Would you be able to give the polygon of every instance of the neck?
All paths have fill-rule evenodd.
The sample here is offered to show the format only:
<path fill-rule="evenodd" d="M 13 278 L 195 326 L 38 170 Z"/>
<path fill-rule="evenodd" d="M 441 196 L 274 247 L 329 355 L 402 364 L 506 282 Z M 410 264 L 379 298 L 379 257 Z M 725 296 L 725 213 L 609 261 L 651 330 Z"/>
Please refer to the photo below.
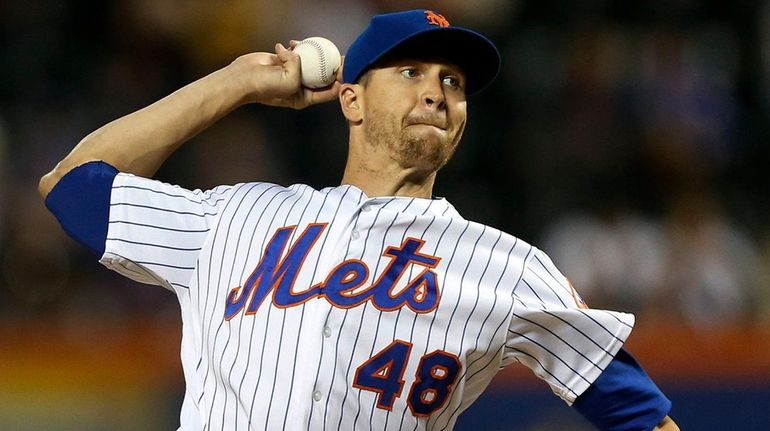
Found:
<path fill-rule="evenodd" d="M 360 189 L 369 197 L 388 196 L 399 196 L 423 198 L 431 198 L 436 172 L 425 173 L 402 168 L 394 162 L 388 163 L 375 163 L 365 160 L 354 160 L 349 157 L 341 183 L 352 185 Z"/>

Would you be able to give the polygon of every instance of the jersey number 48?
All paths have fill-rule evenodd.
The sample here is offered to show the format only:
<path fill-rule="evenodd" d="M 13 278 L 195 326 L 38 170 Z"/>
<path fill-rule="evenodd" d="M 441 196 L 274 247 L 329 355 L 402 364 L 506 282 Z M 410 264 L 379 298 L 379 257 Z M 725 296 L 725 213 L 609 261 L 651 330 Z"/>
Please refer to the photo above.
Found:
<path fill-rule="evenodd" d="M 443 406 L 447 400 L 452 388 L 458 377 L 461 368 L 461 364 L 457 356 L 440 350 L 436 350 L 421 357 L 415 374 L 416 378 L 409 391 L 407 403 L 413 415 L 418 416 L 428 416 Z M 404 384 L 403 376 L 411 350 L 413 344 L 400 340 L 395 340 L 357 368 L 353 384 L 357 388 L 378 393 L 376 407 L 387 410 L 392 410 L 396 398 L 400 397 Z"/>

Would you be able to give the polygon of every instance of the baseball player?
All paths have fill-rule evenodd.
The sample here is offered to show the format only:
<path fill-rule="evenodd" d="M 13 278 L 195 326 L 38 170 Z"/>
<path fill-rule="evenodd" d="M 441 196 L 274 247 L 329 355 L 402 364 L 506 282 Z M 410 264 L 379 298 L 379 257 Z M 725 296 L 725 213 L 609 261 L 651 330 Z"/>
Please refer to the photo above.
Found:
<path fill-rule="evenodd" d="M 678 430 L 668 415 L 671 404 L 622 346 L 635 323 L 632 315 L 588 308 L 546 254 L 522 240 L 490 227 L 463 218 L 447 200 L 431 195 L 436 173 L 453 155 L 466 123 L 466 97 L 486 86 L 497 75 L 501 57 L 492 42 L 474 31 L 453 26 L 438 13 L 422 9 L 375 16 L 347 53 L 338 81 L 323 90 L 301 88 L 298 54 L 278 43 L 274 53 L 251 53 L 147 107 L 108 124 L 87 136 L 40 182 L 40 193 L 65 230 L 100 257 L 101 264 L 137 281 L 164 287 L 178 296 L 183 322 L 181 357 L 186 384 L 180 430 L 349 430 L 353 429 L 404 430 L 452 429 L 459 415 L 472 404 L 502 367 L 519 361 L 547 383 L 556 394 L 603 430 Z M 207 191 L 189 190 L 149 179 L 169 155 L 191 137 L 244 103 L 300 108 L 337 99 L 349 126 L 349 154 L 341 185 L 318 190 L 302 183 L 287 187 L 260 181 L 219 187 Z"/>

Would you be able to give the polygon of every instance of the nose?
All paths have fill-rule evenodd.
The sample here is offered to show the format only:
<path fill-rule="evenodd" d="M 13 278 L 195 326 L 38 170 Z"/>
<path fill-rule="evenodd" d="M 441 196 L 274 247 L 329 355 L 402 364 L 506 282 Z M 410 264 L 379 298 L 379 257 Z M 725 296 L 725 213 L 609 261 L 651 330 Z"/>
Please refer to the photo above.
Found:
<path fill-rule="evenodd" d="M 425 85 L 424 85 L 421 98 L 424 105 L 428 108 L 438 110 L 442 110 L 446 107 L 444 91 L 440 79 L 430 79 L 425 81 Z"/>

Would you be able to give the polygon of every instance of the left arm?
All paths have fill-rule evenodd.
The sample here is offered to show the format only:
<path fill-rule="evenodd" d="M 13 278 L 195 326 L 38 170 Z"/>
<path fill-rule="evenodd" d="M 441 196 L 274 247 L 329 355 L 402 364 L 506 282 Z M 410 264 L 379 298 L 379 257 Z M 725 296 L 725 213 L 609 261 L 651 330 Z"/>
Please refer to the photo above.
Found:
<path fill-rule="evenodd" d="M 584 392 L 574 401 L 573 407 L 600 430 L 615 431 L 648 430 L 675 431 L 679 429 L 668 415 L 671 408 L 671 403 L 630 354 L 621 348 L 612 361 Z"/>
<path fill-rule="evenodd" d="M 602 431 L 677 430 L 675 423 L 667 418 L 671 408 L 671 403 L 628 352 L 622 349 L 634 323 L 634 317 L 628 314 L 587 308 L 570 284 L 544 252 L 536 250 L 525 265 L 525 269 L 514 293 L 514 306 L 506 343 L 506 354 L 531 368 L 551 386 L 552 390 Z"/>
<path fill-rule="evenodd" d="M 674 421 L 668 416 L 666 416 L 663 420 L 654 430 L 655 431 L 680 431 L 680 429 Z"/>

